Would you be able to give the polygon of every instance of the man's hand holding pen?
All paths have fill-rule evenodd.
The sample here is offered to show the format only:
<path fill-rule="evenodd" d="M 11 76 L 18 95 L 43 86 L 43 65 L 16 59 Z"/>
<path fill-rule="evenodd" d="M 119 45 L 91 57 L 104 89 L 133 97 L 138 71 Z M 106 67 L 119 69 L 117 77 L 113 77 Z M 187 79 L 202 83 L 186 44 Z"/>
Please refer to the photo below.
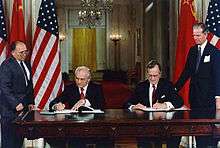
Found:
<path fill-rule="evenodd" d="M 62 103 L 60 102 L 54 105 L 54 109 L 58 111 L 64 110 L 65 106 L 66 105 Z"/>
<path fill-rule="evenodd" d="M 167 107 L 168 107 L 166 103 L 162 103 L 156 102 L 157 103 L 153 104 L 153 108 L 156 109 L 167 109 Z"/>
<path fill-rule="evenodd" d="M 79 107 L 83 106 L 84 104 L 85 106 L 86 100 L 87 99 L 80 99 L 72 108 L 71 110 L 77 111 Z"/>
<path fill-rule="evenodd" d="M 140 103 L 137 104 L 132 107 L 132 110 L 141 109 L 141 110 L 145 110 L 146 108 L 146 106 L 145 106 Z"/>

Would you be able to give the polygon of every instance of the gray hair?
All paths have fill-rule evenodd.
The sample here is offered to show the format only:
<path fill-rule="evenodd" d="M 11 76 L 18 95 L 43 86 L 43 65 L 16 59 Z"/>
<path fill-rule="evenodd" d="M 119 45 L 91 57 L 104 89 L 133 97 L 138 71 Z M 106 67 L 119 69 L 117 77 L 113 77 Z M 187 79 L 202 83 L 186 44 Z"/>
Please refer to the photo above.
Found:
<path fill-rule="evenodd" d="M 199 23 L 195 23 L 193 26 L 193 29 L 196 29 L 201 28 L 203 33 L 207 34 L 209 32 L 208 29 L 204 23 L 200 22 Z"/>
<path fill-rule="evenodd" d="M 91 73 L 89 68 L 85 66 L 80 66 L 76 68 L 75 73 L 75 77 L 77 74 L 78 73 L 81 71 L 85 72 L 87 74 L 87 78 L 90 79 L 91 77 Z"/>

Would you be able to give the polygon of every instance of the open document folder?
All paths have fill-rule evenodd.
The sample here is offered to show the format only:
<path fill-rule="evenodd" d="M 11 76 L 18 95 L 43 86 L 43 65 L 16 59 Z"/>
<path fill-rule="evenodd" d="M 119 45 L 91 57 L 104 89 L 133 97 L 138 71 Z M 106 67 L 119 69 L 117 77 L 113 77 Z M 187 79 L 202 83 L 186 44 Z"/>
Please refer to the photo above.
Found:
<path fill-rule="evenodd" d="M 90 107 L 85 106 L 81 106 L 77 111 L 69 109 L 65 109 L 60 111 L 55 111 L 51 112 L 47 111 L 42 111 L 39 113 L 44 114 L 49 114 L 47 115 L 52 114 L 50 115 L 57 114 L 65 114 L 80 113 L 103 113 L 105 112 L 99 109 L 94 109 Z"/>
<path fill-rule="evenodd" d="M 167 109 L 169 108 L 165 109 L 157 109 L 149 107 L 148 107 L 142 110 L 145 111 L 150 111 L 148 112 L 157 111 L 178 111 L 191 110 L 187 107 L 185 106 L 183 106 L 179 108 L 171 108 Z"/>

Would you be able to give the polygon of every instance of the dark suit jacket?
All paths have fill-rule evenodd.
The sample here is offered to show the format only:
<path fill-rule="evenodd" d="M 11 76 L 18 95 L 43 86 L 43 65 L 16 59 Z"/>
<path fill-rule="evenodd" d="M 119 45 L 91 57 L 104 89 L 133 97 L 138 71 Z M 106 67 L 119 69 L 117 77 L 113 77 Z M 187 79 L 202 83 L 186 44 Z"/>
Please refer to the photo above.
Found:
<path fill-rule="evenodd" d="M 161 78 L 158 83 L 156 91 L 156 97 L 160 103 L 167 102 L 171 102 L 174 107 L 177 108 L 181 107 L 183 105 L 183 101 L 181 97 L 179 96 L 172 83 L 169 81 L 165 79 Z M 138 84 L 136 88 L 132 97 L 125 103 L 125 107 L 126 109 L 130 107 L 129 106 L 138 104 L 139 103 L 140 103 L 148 107 L 150 107 L 149 96 L 149 92 L 150 82 L 147 80 Z"/>
<path fill-rule="evenodd" d="M 26 87 L 25 76 L 21 67 L 14 57 L 11 56 L 2 63 L 0 67 L 0 92 L 1 90 L 0 97 L 0 112 L 3 118 L 4 117 L 10 117 L 14 118 L 16 115 L 16 106 L 20 103 L 21 103 L 26 107 L 30 104 L 34 104 L 33 101 L 33 88 L 32 79 L 28 80 L 28 84 Z M 30 72 L 31 74 L 31 67 L 29 63 L 25 62 Z"/>
<path fill-rule="evenodd" d="M 215 64 L 216 62 L 215 67 L 216 67 L 215 70 L 215 94 L 216 96 L 220 96 L 220 67 L 219 69 L 220 65 L 220 50 L 217 50 L 215 58 Z"/>
<path fill-rule="evenodd" d="M 67 105 L 69 107 L 66 107 L 71 109 L 78 100 L 79 102 L 80 96 L 80 94 L 78 86 L 74 83 L 73 83 L 69 85 L 65 87 L 65 88 L 61 95 L 56 98 L 52 101 L 50 102 L 49 107 L 51 110 L 52 108 L 52 106 L 60 102 L 61 102 Z M 103 109 L 104 105 L 104 98 L 102 89 L 101 85 L 94 83 L 90 81 L 87 88 L 86 95 L 86 99 L 88 99 L 91 104 L 91 107 L 97 109 Z"/>
<path fill-rule="evenodd" d="M 186 63 L 184 69 L 175 85 L 176 89 L 178 90 L 182 88 L 186 81 L 190 78 L 191 78 L 190 85 L 189 100 L 191 108 L 215 108 L 215 95 L 219 96 L 220 94 L 220 89 L 219 85 L 220 81 L 219 79 L 220 73 L 219 69 L 220 65 L 220 53 L 214 46 L 209 43 L 208 42 L 206 46 L 204 49 L 203 54 L 201 58 L 199 66 L 197 72 L 196 69 L 196 61 L 198 53 L 198 47 L 197 45 L 192 47 L 189 51 Z"/>

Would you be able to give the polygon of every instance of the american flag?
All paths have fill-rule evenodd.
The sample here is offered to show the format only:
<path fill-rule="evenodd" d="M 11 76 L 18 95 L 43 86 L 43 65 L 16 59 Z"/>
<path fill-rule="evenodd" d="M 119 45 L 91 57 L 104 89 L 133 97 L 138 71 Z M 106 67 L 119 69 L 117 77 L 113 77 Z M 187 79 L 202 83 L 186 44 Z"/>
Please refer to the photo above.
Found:
<path fill-rule="evenodd" d="M 5 21 L 4 14 L 3 5 L 2 0 L 0 0 L 0 64 L 5 60 L 6 56 L 6 44 L 7 34 Z"/>
<path fill-rule="evenodd" d="M 220 48 L 220 38 L 219 40 L 220 34 L 220 0 L 211 0 L 209 3 L 208 11 L 206 20 L 206 24 L 210 33 L 208 37 L 209 42 L 218 48 L 219 50 Z"/>
<path fill-rule="evenodd" d="M 56 8 L 54 0 L 42 0 L 39 12 L 36 29 L 34 36 L 33 45 L 33 49 L 31 57 L 32 70 L 34 90 L 35 104 L 39 109 L 48 109 L 50 101 L 56 97 L 61 92 L 63 87 L 61 71 L 61 63 L 60 50 L 58 44 L 58 39 L 59 41 L 58 34 L 59 36 L 58 29 L 58 25 L 56 12 Z"/>

